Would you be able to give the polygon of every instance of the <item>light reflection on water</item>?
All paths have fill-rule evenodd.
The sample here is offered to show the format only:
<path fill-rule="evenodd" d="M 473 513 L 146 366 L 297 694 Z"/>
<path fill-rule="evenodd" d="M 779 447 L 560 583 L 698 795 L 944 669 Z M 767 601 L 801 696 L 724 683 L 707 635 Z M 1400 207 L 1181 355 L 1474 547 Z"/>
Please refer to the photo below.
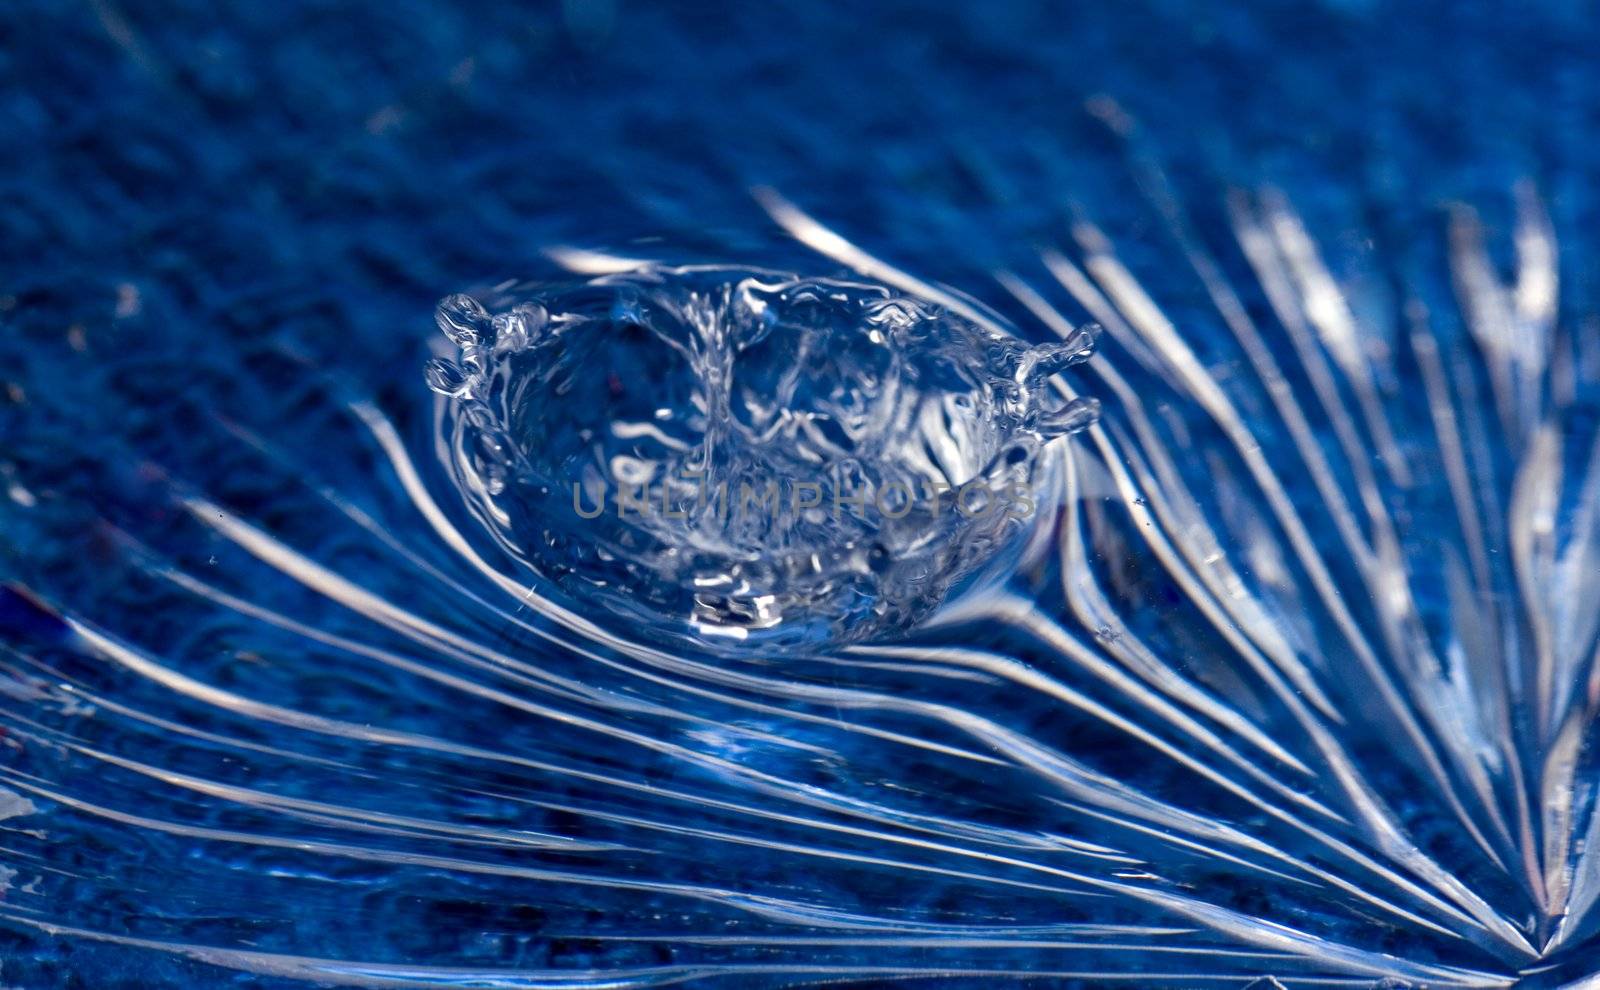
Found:
<path fill-rule="evenodd" d="M 549 18 L 411 5 L 348 20 L 262 10 L 218 31 L 100 3 L 38 21 L 53 43 L 19 46 L 5 65 L 53 86 L 6 84 L 0 110 L 20 139 L 0 177 L 13 264 L 0 295 L 0 981 L 19 986 L 777 986 L 884 981 L 1190 986 L 1241 984 L 1558 985 L 1587 976 L 1594 934 L 1592 727 L 1596 696 L 1596 331 L 1584 31 L 1555 5 L 1516 18 L 1317 8 L 1216 15 L 1078 12 L 1066 27 L 999 4 L 979 15 L 857 11 L 858 32 L 825 13 L 786 9 L 781 32 L 750 11 L 681 22 L 651 12 L 570 5 Z M 886 574 L 854 556 L 882 534 L 833 528 L 733 535 L 838 548 L 856 597 L 815 594 L 795 606 L 828 619 L 791 642 L 709 644 L 660 617 L 693 612 L 624 566 L 604 597 L 552 570 L 537 515 L 498 528 L 461 473 L 492 474 L 423 382 L 435 299 L 473 285 L 498 310 L 546 285 L 645 278 L 601 271 L 621 256 L 662 262 L 675 292 L 686 261 L 809 273 L 939 330 L 901 348 L 910 361 L 950 358 L 970 406 L 945 418 L 957 475 L 981 470 L 1074 394 L 1100 401 L 1101 419 L 1021 461 L 1048 496 L 1018 539 L 904 591 L 915 607 L 873 614 Z M 584 404 L 510 403 L 502 492 L 571 455 L 541 423 L 613 422 L 614 339 L 550 356 L 601 389 Z M 826 413 L 883 473 L 900 469 L 902 399 L 843 397 L 827 385 L 876 367 L 842 340 L 797 408 Z M 1092 321 L 1105 328 L 1094 359 L 1009 397 L 993 367 L 962 361 L 1002 332 L 1005 371 Z M 754 430 L 793 361 L 780 347 L 739 415 Z M 617 385 L 685 383 L 645 353 Z M 1354 37 L 1375 47 L 1306 54 L 1296 39 Z M 433 384 L 457 393 L 468 377 L 436 363 Z M 688 395 L 644 396 L 652 410 L 693 406 Z"/>

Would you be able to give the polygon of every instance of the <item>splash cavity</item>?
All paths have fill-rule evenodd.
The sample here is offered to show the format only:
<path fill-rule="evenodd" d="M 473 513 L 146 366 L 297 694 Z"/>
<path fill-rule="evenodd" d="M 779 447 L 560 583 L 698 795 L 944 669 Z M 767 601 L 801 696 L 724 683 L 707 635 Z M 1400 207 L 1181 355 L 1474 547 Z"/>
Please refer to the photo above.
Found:
<path fill-rule="evenodd" d="M 428 382 L 441 396 L 441 448 L 470 508 L 516 559 L 575 598 L 594 602 L 659 631 L 783 644 L 855 639 L 905 626 L 936 605 L 957 581 L 1009 544 L 1047 500 L 1035 487 L 1048 441 L 1087 426 L 1097 413 L 1093 400 L 1063 398 L 1048 380 L 1092 352 L 1088 328 L 1062 342 L 1033 346 L 881 285 L 742 269 L 654 268 L 535 288 L 490 311 L 468 295 L 450 296 L 439 305 L 436 321 L 459 353 L 429 363 Z"/>

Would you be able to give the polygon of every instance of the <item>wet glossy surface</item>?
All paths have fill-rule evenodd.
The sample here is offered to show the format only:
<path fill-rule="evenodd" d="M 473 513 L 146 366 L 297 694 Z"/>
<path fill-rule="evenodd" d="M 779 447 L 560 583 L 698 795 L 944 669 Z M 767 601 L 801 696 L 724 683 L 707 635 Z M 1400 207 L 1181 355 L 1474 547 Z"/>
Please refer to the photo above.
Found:
<path fill-rule="evenodd" d="M 1259 4 L 1221 15 L 1167 3 L 1045 14 L 1019 5 L 707 8 L 692 14 L 572 3 L 533 15 L 492 5 L 137 9 L 98 2 L 8 6 L 0 24 L 0 528 L 0 984 L 19 987 L 516 986 L 1120 986 L 1582 986 L 1595 958 L 1594 770 L 1597 502 L 1596 36 L 1581 8 Z M 500 311 L 530 285 L 573 285 L 641 264 L 729 266 L 867 284 L 1031 345 L 1063 343 L 1087 320 L 1105 326 L 1093 358 L 1057 379 L 1102 406 L 1097 425 L 1060 442 L 1041 530 L 936 611 L 777 649 L 703 649 L 594 599 L 531 567 L 527 544 L 485 524 L 442 423 L 457 388 L 432 314 L 442 296 L 468 291 Z M 600 414 L 612 383 L 596 374 L 602 408 L 531 406 L 513 434 Z"/>

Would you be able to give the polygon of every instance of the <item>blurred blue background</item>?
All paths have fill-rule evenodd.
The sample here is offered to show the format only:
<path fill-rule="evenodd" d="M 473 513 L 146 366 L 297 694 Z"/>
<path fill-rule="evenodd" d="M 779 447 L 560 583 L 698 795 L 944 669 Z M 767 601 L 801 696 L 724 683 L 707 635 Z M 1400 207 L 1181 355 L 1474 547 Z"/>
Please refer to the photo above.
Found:
<path fill-rule="evenodd" d="M 87 2 L 8 4 L 0 60 L 0 219 L 12 332 L 81 322 L 93 339 L 115 334 L 118 286 L 135 286 L 153 322 L 195 333 L 270 332 L 291 321 L 325 343 L 416 324 L 445 290 L 529 274 L 552 240 L 621 248 L 634 238 L 668 236 L 689 252 L 722 257 L 749 249 L 767 225 L 745 190 L 764 183 L 926 275 L 956 279 L 1059 236 L 1065 210 L 1087 203 L 1103 225 L 1141 230 L 1120 163 L 1127 150 L 1085 104 L 1107 95 L 1142 125 L 1141 151 L 1158 155 L 1199 204 L 1216 203 L 1227 184 L 1281 183 L 1317 229 L 1369 218 L 1393 229 L 1449 200 L 1500 203 L 1514 179 L 1536 178 L 1568 230 L 1595 227 L 1597 26 L 1587 4 L 1388 3 L 1110 4 L 658 4 L 581 0 L 560 4 L 187 4 Z"/>

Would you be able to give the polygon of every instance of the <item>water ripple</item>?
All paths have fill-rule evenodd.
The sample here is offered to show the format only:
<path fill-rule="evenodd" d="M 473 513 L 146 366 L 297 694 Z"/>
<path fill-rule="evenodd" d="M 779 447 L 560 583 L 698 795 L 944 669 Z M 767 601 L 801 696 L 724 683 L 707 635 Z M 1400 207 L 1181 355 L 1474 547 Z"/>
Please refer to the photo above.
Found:
<path fill-rule="evenodd" d="M 559 289 L 517 287 L 490 311 L 453 298 L 442 313 L 455 353 L 432 368 L 434 406 L 336 383 L 293 352 L 250 353 L 297 389 L 269 418 L 212 387 L 184 445 L 161 448 L 130 426 L 70 473 L 15 476 L 9 514 L 82 547 L 83 581 L 0 589 L 0 808 L 5 924 L 52 945 L 96 946 L 287 981 L 358 987 L 787 986 L 920 979 L 1154 986 L 1580 986 L 1599 919 L 1591 736 L 1600 699 L 1600 469 L 1593 403 L 1600 372 L 1600 324 L 1561 322 L 1555 231 L 1531 185 L 1517 189 L 1512 279 L 1500 277 L 1476 214 L 1462 206 L 1449 219 L 1448 269 L 1464 334 L 1442 333 L 1447 311 L 1401 286 L 1392 324 L 1364 317 L 1283 194 L 1236 194 L 1227 204 L 1232 246 L 1207 242 L 1149 162 L 1144 189 L 1228 339 L 1195 341 L 1087 219 L 1074 236 L 982 287 L 1012 318 L 873 256 L 769 190 L 757 198 L 789 234 L 860 277 L 820 280 L 556 252 L 579 271 Z M 590 610 L 603 542 L 543 544 L 539 511 L 504 500 L 571 467 L 709 464 L 733 479 L 776 454 L 742 433 L 720 454 L 709 421 L 605 432 L 609 426 L 721 403 L 743 430 L 780 422 L 777 393 L 807 443 L 866 449 L 867 470 L 885 478 L 921 396 L 947 412 L 924 441 L 961 434 L 956 485 L 1000 462 L 1050 486 L 1040 514 L 985 582 L 957 582 L 977 562 L 957 552 L 918 588 L 918 605 L 867 618 L 812 586 L 781 585 L 785 615 L 825 616 L 826 635 L 728 653 L 650 625 L 684 614 L 677 581 L 626 622 L 616 602 Z M 907 335 L 885 352 L 919 388 L 804 393 L 770 382 L 730 405 L 741 370 L 715 380 L 736 306 L 859 332 L 869 311 Z M 838 550 L 875 602 L 892 580 L 852 556 L 883 530 L 744 532 L 657 519 L 632 548 L 655 579 L 675 539 L 726 573 L 737 549 Z M 631 346 L 643 397 L 592 373 L 571 415 L 599 432 L 570 447 L 547 425 L 549 377 L 616 361 Z M 1053 373 L 1085 353 L 1087 320 L 1105 327 L 1104 350 L 1065 377 Z M 694 362 L 669 372 L 661 347 L 693 341 Z M 796 361 L 782 349 L 755 377 Z M 946 359 L 967 377 L 929 378 Z"/>

